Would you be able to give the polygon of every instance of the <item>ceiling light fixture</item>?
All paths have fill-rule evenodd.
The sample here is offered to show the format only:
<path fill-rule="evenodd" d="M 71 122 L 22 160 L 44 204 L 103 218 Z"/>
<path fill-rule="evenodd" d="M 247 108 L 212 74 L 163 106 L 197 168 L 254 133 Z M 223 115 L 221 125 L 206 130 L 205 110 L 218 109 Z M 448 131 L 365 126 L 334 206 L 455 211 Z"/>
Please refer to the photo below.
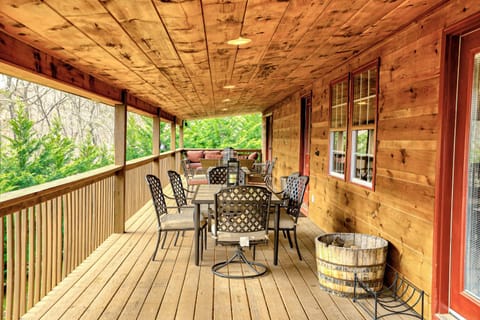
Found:
<path fill-rule="evenodd" d="M 226 85 L 222 87 L 225 89 L 231 89 L 235 88 L 235 85 Z"/>
<path fill-rule="evenodd" d="M 223 111 L 227 111 L 229 109 L 225 108 L 220 109 Z"/>
<path fill-rule="evenodd" d="M 228 98 L 225 99 L 221 101 L 225 103 L 225 102 L 229 102 L 232 100 Z"/>
<path fill-rule="evenodd" d="M 227 44 L 232 45 L 238 45 L 236 46 L 247 44 L 251 42 L 253 40 L 246 38 L 244 38 L 240 36 L 236 39 L 234 39 L 227 41 Z"/>

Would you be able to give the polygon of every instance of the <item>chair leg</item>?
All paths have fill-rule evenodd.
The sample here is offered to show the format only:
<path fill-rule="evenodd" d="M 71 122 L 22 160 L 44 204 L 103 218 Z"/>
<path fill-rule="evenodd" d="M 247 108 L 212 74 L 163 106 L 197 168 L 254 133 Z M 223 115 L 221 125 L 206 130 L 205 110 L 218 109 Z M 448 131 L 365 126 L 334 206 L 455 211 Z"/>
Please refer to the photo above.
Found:
<path fill-rule="evenodd" d="M 174 242 L 174 246 L 178 245 L 177 244 L 177 241 L 179 237 L 180 232 L 178 230 L 176 233 L 176 237 Z"/>
<path fill-rule="evenodd" d="M 252 255 L 254 261 L 256 258 L 256 246 L 254 244 L 252 251 Z"/>
<path fill-rule="evenodd" d="M 163 237 L 163 241 L 161 246 L 162 250 L 164 247 L 168 232 L 166 230 L 165 233 Z"/>
<path fill-rule="evenodd" d="M 151 260 L 154 261 L 155 259 L 156 253 L 157 253 L 160 242 L 161 235 L 161 231 L 159 229 L 158 234 L 157 240 L 156 242 L 156 246 L 153 254 Z M 163 249 L 163 244 L 162 247 Z"/>
<path fill-rule="evenodd" d="M 286 232 L 288 240 L 290 247 L 291 248 L 293 248 L 292 240 L 291 239 L 290 230 L 286 230 Z"/>
<path fill-rule="evenodd" d="M 203 238 L 203 234 L 201 229 L 199 233 L 200 239 L 199 243 L 200 245 L 200 260 L 203 260 L 203 249 L 204 247 L 203 240 L 204 242 Z"/>
<path fill-rule="evenodd" d="M 206 251 L 207 247 L 207 240 L 208 240 L 207 236 L 208 236 L 207 232 L 207 228 L 205 226 L 203 231 L 204 233 L 204 247 Z"/>
<path fill-rule="evenodd" d="M 292 231 L 294 231 L 294 235 L 296 248 L 299 259 L 300 260 L 302 260 L 302 258 L 299 248 L 298 244 L 297 235 L 296 228 Z"/>
<path fill-rule="evenodd" d="M 261 263 L 253 261 L 249 261 L 245 256 L 243 251 L 240 246 L 235 252 L 235 253 L 232 257 L 225 261 L 223 261 L 213 265 L 211 268 L 212 271 L 215 275 L 226 278 L 251 278 L 260 276 L 266 273 L 268 270 L 267 266 Z M 246 274 L 244 273 L 237 275 L 226 273 L 219 272 L 221 271 L 219 270 L 231 263 L 243 263 L 250 268 L 250 274 Z"/>

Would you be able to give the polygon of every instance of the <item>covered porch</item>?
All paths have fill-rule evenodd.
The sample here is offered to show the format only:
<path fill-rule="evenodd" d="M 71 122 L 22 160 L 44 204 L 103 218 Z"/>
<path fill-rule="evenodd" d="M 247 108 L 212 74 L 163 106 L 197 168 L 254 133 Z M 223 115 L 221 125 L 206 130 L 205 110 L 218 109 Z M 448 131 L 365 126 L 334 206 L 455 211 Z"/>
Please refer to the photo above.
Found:
<path fill-rule="evenodd" d="M 471 84 L 473 73 L 472 51 L 480 60 L 480 4 L 477 0 L 319 1 L 215 0 L 189 1 L 59 0 L 8 0 L 0 2 L 0 72 L 105 103 L 114 109 L 115 164 L 97 170 L 22 190 L 0 195 L 0 252 L 4 251 L 0 283 L 0 312 L 5 319 L 17 319 L 30 309 L 30 318 L 107 318 L 144 316 L 175 318 L 292 318 L 360 319 L 366 316 L 350 301 L 320 292 L 315 276 L 313 238 L 321 232 L 357 232 L 381 236 L 389 242 L 388 266 L 425 291 L 425 317 L 439 319 L 447 314 L 470 319 L 479 314 L 478 264 L 471 263 L 473 294 L 465 296 L 463 289 L 465 229 L 471 225 L 464 212 L 466 195 L 464 184 L 470 163 L 460 163 L 466 159 L 478 162 L 477 155 L 469 157 L 468 148 L 457 150 L 456 145 L 471 145 L 465 119 L 479 120 L 457 111 L 457 91 L 463 88 L 479 89 Z M 279 266 L 270 265 L 270 248 L 261 249 L 261 258 L 272 267 L 267 277 L 258 280 L 235 282 L 214 278 L 208 268 L 225 251 L 210 245 L 199 268 L 192 263 L 191 234 L 187 234 L 177 247 L 170 245 L 159 262 L 149 262 L 155 229 L 144 175 L 156 174 L 166 186 L 168 169 L 180 170 L 183 131 L 189 120 L 253 113 L 262 113 L 262 159 L 278 159 L 273 173 L 274 184 L 279 185 L 280 177 L 298 171 L 311 177 L 299 234 L 306 261 L 299 261 L 282 240 Z M 152 156 L 126 162 L 127 112 L 137 112 L 153 119 Z M 171 124 L 171 151 L 161 154 L 159 133 L 161 121 Z M 460 55 L 462 42 L 473 46 L 469 54 Z M 461 78 L 459 64 L 471 67 Z M 241 44 L 227 42 L 246 38 L 252 41 Z M 478 230 L 473 229 L 473 243 L 478 240 Z"/>

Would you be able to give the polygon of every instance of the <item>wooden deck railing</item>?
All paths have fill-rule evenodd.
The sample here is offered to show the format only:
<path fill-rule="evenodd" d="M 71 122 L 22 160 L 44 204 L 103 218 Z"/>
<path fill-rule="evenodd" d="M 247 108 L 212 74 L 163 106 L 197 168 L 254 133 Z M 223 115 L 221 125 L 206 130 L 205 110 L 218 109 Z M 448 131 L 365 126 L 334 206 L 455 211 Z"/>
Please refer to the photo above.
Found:
<path fill-rule="evenodd" d="M 5 289 L 0 291 L 0 319 L 18 319 L 81 263 L 101 244 L 113 233 L 114 221 L 114 184 L 115 174 L 123 169 L 122 166 L 112 166 L 6 194 L 0 195 L 0 236 L 6 241 L 0 241 L 0 252 L 3 252 L 0 270 L 5 277 L 0 277 L 0 286 Z M 172 152 L 161 155 L 149 157 L 129 162 L 125 168 L 125 219 L 129 218 L 151 198 L 145 182 L 145 174 L 152 173 L 159 175 L 163 183 L 168 183 L 167 170 L 176 167 L 175 160 L 176 152 Z"/>

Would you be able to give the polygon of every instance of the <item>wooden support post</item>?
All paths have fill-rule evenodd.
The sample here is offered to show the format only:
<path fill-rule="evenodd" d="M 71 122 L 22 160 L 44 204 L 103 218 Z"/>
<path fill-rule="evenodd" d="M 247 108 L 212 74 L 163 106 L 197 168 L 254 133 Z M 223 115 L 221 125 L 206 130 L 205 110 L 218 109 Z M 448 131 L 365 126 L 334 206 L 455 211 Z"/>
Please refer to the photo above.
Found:
<path fill-rule="evenodd" d="M 123 103 L 115 106 L 115 119 L 114 130 L 115 152 L 115 165 L 121 165 L 122 169 L 116 173 L 115 179 L 114 202 L 114 233 L 124 233 L 125 229 L 125 177 L 126 169 L 125 171 L 126 159 L 126 142 L 127 120 L 127 93 L 125 90 L 122 95 Z"/>
<path fill-rule="evenodd" d="M 176 149 L 176 119 L 174 116 L 174 120 L 171 122 L 170 131 L 170 144 L 171 148 L 170 149 L 171 151 L 175 151 Z M 177 155 L 175 155 L 175 163 L 174 168 L 178 173 L 179 169 L 179 159 Z"/>
<path fill-rule="evenodd" d="M 182 121 L 180 126 L 179 127 L 179 144 L 178 148 L 181 149 L 185 148 L 184 147 L 184 121 Z"/>
<path fill-rule="evenodd" d="M 157 156 L 155 159 L 153 163 L 152 173 L 157 176 L 159 176 L 160 172 L 160 166 L 159 164 L 160 160 L 158 156 L 159 156 L 160 152 L 160 118 L 158 115 L 155 117 L 153 117 L 153 122 L 152 143 L 152 155 Z"/>

